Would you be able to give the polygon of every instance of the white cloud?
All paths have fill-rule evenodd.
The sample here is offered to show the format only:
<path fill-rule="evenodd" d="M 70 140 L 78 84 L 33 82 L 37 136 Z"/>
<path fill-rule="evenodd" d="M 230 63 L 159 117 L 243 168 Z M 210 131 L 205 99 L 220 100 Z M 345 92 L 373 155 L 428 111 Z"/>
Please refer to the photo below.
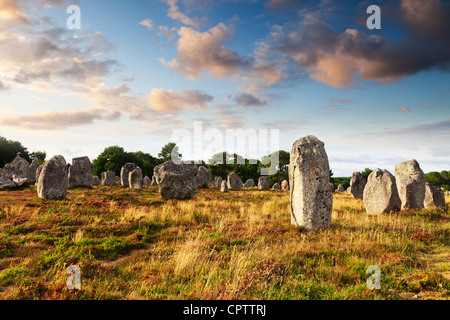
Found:
<path fill-rule="evenodd" d="M 167 4 L 169 5 L 169 9 L 168 16 L 169 17 L 175 20 L 177 20 L 186 25 L 189 26 L 197 28 L 200 26 L 200 22 L 198 20 L 194 20 L 188 17 L 183 13 L 179 10 L 179 8 L 177 4 L 179 0 L 166 0 Z"/>
<path fill-rule="evenodd" d="M 153 24 L 152 20 L 148 19 L 144 19 L 146 20 L 142 20 L 142 21 L 138 23 L 141 25 L 146 27 L 150 30 L 154 29 L 153 28 Z"/>

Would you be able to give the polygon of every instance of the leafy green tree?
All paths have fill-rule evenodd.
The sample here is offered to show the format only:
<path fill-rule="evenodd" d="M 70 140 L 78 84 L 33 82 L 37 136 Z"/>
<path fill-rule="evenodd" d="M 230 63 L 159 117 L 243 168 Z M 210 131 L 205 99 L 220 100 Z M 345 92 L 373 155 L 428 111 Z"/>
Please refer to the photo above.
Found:
<path fill-rule="evenodd" d="M 142 170 L 143 172 L 143 176 L 147 176 L 151 178 L 153 175 L 153 170 L 157 165 L 161 163 L 161 161 L 147 153 L 141 152 L 143 151 L 138 151 L 131 154 L 135 157 L 134 163 L 139 166 Z"/>
<path fill-rule="evenodd" d="M 213 177 L 218 176 L 223 177 L 221 178 L 226 179 L 229 173 L 234 172 L 245 182 L 248 179 L 253 179 L 256 183 L 259 176 L 259 170 L 260 162 L 258 161 L 243 158 L 243 157 L 235 153 L 229 153 L 225 151 L 224 152 L 220 152 L 212 156 L 208 161 L 207 167 L 213 173 Z M 250 164 L 255 162 L 257 164 Z"/>
<path fill-rule="evenodd" d="M 351 177 L 334 177 L 332 183 L 333 181 L 334 186 L 334 190 L 335 188 L 336 190 L 340 183 L 341 184 L 342 184 L 345 190 L 350 186 L 350 183 Z"/>
<path fill-rule="evenodd" d="M 425 173 L 426 181 L 434 185 L 440 186 L 440 185 L 444 184 L 444 180 L 440 173 L 438 172 L 430 172 L 426 174 Z"/>
<path fill-rule="evenodd" d="M 34 151 L 36 152 L 32 152 L 30 156 L 32 159 L 37 158 L 39 162 L 39 164 L 41 164 L 45 162 L 46 156 L 47 156 L 45 151 Z"/>
<path fill-rule="evenodd" d="M 104 149 L 104 150 L 97 158 L 92 161 L 94 166 L 94 175 L 101 176 L 101 173 L 107 171 L 115 171 L 116 175 L 120 175 L 120 171 L 123 165 L 127 162 L 128 158 L 127 154 L 123 148 L 118 146 L 111 146 Z"/>
<path fill-rule="evenodd" d="M 101 176 L 101 173 L 107 171 L 114 171 L 119 177 L 122 166 L 127 163 L 134 163 L 142 169 L 144 175 L 151 177 L 153 176 L 153 171 L 154 167 L 160 164 L 160 160 L 154 157 L 147 153 L 141 151 L 135 152 L 126 152 L 123 147 L 115 146 L 111 146 L 104 149 L 104 150 L 97 158 L 92 161 L 94 166 L 94 175 Z"/>
<path fill-rule="evenodd" d="M 289 180 L 288 170 L 290 159 L 290 153 L 283 150 L 279 150 L 267 156 L 264 156 L 261 162 L 261 167 L 267 168 L 271 168 L 271 171 L 276 172 L 268 177 L 269 185 L 273 185 L 275 183 L 280 183 L 284 180 Z M 271 160 L 275 159 L 275 161 Z"/>
<path fill-rule="evenodd" d="M 0 167 L 2 167 L 6 164 L 12 162 L 17 155 L 19 155 L 26 160 L 30 162 L 31 161 L 29 151 L 18 141 L 12 141 L 0 136 Z"/>
<path fill-rule="evenodd" d="M 158 155 L 158 158 L 162 161 L 160 162 L 164 162 L 172 160 L 181 160 L 182 156 L 178 151 L 179 150 L 178 146 L 174 143 L 173 142 L 169 142 L 163 147 L 161 151 Z M 173 155 L 176 158 L 172 158 L 172 153 Z"/>
<path fill-rule="evenodd" d="M 365 170 L 360 172 L 362 176 L 363 176 L 366 181 L 368 180 L 368 176 L 374 171 L 368 168 L 365 168 Z"/>

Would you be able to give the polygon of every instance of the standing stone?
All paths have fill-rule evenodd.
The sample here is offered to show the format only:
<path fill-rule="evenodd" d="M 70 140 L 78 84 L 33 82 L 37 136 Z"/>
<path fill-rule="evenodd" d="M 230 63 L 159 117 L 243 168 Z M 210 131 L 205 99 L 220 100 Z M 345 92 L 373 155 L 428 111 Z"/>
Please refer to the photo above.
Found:
<path fill-rule="evenodd" d="M 363 201 L 367 214 L 380 214 L 400 210 L 401 206 L 401 201 L 398 192 L 395 178 L 388 170 L 380 170 L 378 168 L 370 174 L 364 189 L 363 196 Z"/>
<path fill-rule="evenodd" d="M 245 182 L 244 187 L 245 188 L 250 188 L 254 187 L 255 183 L 254 185 L 254 181 L 253 179 L 249 179 Z"/>
<path fill-rule="evenodd" d="M 17 178 L 28 178 L 29 163 L 24 159 L 18 155 L 17 155 L 11 163 L 5 165 L 3 169 L 3 175 L 12 178 L 13 175 L 16 175 Z"/>
<path fill-rule="evenodd" d="M 91 185 L 96 186 L 97 186 L 101 185 L 101 181 L 99 177 L 97 176 L 93 176 L 92 179 Z"/>
<path fill-rule="evenodd" d="M 425 186 L 425 192 L 424 207 L 427 208 L 445 207 L 445 198 L 444 191 L 439 187 L 431 184 L 427 182 Z"/>
<path fill-rule="evenodd" d="M 395 166 L 395 177 L 398 190 L 399 196 L 401 200 L 401 209 L 418 208 L 424 208 L 425 188 L 425 176 L 419 165 L 415 159 L 408 161 L 400 163 Z"/>
<path fill-rule="evenodd" d="M 61 200 L 66 199 L 68 186 L 67 164 L 63 156 L 57 155 L 48 161 L 44 163 L 37 184 L 37 191 L 38 197 L 51 200 Z"/>
<path fill-rule="evenodd" d="M 12 182 L 12 178 L 8 178 L 4 176 L 3 176 L 1 177 L 0 178 L 0 190 L 8 189 L 11 188 L 15 188 L 16 186 L 16 184 L 13 180 Z"/>
<path fill-rule="evenodd" d="M 13 180 L 13 175 L 10 173 L 0 168 L 0 190 L 2 190 L 16 187 L 16 183 Z"/>
<path fill-rule="evenodd" d="M 36 185 L 39 179 L 40 174 L 42 170 L 44 164 L 43 164 L 39 166 L 36 171 L 35 176 L 35 183 Z"/>
<path fill-rule="evenodd" d="M 17 187 L 27 186 L 29 184 L 28 182 L 28 178 L 23 178 L 14 174 L 12 178 L 12 180 L 16 186 Z"/>
<path fill-rule="evenodd" d="M 336 188 L 336 192 L 345 192 L 345 190 L 342 184 L 339 184 L 337 190 Z"/>
<path fill-rule="evenodd" d="M 1 170 L 0 175 L 0 190 L 26 186 L 30 183 L 28 178 L 29 172 L 28 170 L 29 166 L 27 161 L 19 156 L 16 156 L 14 160 L 10 163 L 5 165 L 3 169 Z"/>
<path fill-rule="evenodd" d="M 349 192 L 352 196 L 354 198 L 363 198 L 364 189 L 366 184 L 366 181 L 360 172 L 355 171 L 352 176 L 350 183 Z"/>
<path fill-rule="evenodd" d="M 121 177 L 120 176 L 116 176 L 115 183 L 115 185 L 121 185 Z"/>
<path fill-rule="evenodd" d="M 279 183 L 275 183 L 272 188 L 272 190 L 281 190 L 281 185 Z"/>
<path fill-rule="evenodd" d="M 224 193 L 225 193 L 229 192 L 228 185 L 226 181 L 222 181 L 221 187 L 220 191 Z"/>
<path fill-rule="evenodd" d="M 296 141 L 293 145 L 290 155 L 289 174 L 291 217 L 291 223 L 304 228 L 309 231 L 319 228 L 328 228 L 331 222 L 332 207 L 333 201 L 332 191 L 330 188 L 330 169 L 327 154 L 324 147 L 324 143 L 314 136 L 307 136 Z"/>
<path fill-rule="evenodd" d="M 266 177 L 260 177 L 258 181 L 258 187 L 260 190 L 264 190 L 269 188 L 268 178 Z"/>
<path fill-rule="evenodd" d="M 88 157 L 81 157 L 72 159 L 72 164 L 69 169 L 69 185 L 75 187 L 90 187 L 92 184 L 92 180 L 94 172 L 94 168 L 91 162 Z"/>
<path fill-rule="evenodd" d="M 114 171 L 105 171 L 107 172 L 103 172 L 102 175 L 101 184 L 104 186 L 111 186 L 115 184 L 116 184 L 116 175 Z"/>
<path fill-rule="evenodd" d="M 176 164 L 172 161 L 168 161 L 154 168 L 154 175 L 157 180 L 159 192 L 164 199 L 179 199 L 181 200 L 193 198 L 197 185 L 197 179 L 196 179 L 198 170 L 195 163 L 184 163 Z"/>
<path fill-rule="evenodd" d="M 39 164 L 39 160 L 36 158 L 34 158 L 28 169 L 28 180 L 30 184 L 35 184 L 37 180 L 36 179 L 36 172 L 40 165 Z"/>
<path fill-rule="evenodd" d="M 157 186 L 158 185 L 157 180 L 155 176 L 153 176 L 152 179 L 151 185 L 153 186 Z"/>
<path fill-rule="evenodd" d="M 149 186 L 151 185 L 151 181 L 149 177 L 147 176 L 145 176 L 143 180 L 143 186 Z"/>
<path fill-rule="evenodd" d="M 351 187 L 348 187 L 345 192 L 351 194 Z"/>
<path fill-rule="evenodd" d="M 231 189 L 240 189 L 244 186 L 243 185 L 241 178 L 235 173 L 233 172 L 228 175 L 227 180 L 228 188 Z"/>
<path fill-rule="evenodd" d="M 137 167 L 137 168 L 130 172 L 129 173 L 129 187 L 132 188 L 137 189 L 141 189 L 143 182 L 143 176 L 142 169 L 139 167 Z"/>
<path fill-rule="evenodd" d="M 211 187 L 211 180 L 212 174 L 206 167 L 202 166 L 201 165 L 198 169 L 197 176 L 197 188 L 207 188 Z"/>
<path fill-rule="evenodd" d="M 330 189 L 332 192 L 335 192 L 335 188 L 334 183 L 331 182 L 329 183 Z"/>
<path fill-rule="evenodd" d="M 223 180 L 220 176 L 216 176 L 214 180 L 214 185 L 215 187 L 219 187 L 220 188 L 222 184 Z"/>
<path fill-rule="evenodd" d="M 120 177 L 120 184 L 124 187 L 129 187 L 129 173 L 136 169 L 137 167 L 138 166 L 133 163 L 127 163 L 121 168 Z"/>
<path fill-rule="evenodd" d="M 283 180 L 281 184 L 281 189 L 285 191 L 289 190 L 289 185 L 287 180 Z"/>

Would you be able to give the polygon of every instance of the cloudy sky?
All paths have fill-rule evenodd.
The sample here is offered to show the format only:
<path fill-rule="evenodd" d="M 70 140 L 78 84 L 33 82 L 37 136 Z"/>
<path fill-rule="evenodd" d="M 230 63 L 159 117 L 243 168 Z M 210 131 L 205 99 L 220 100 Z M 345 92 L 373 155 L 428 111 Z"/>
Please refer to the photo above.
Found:
<path fill-rule="evenodd" d="M 201 121 L 202 129 L 225 133 L 227 129 L 262 130 L 279 130 L 278 148 L 289 151 L 295 140 L 307 135 L 315 135 L 324 142 L 335 176 L 348 176 L 367 167 L 393 169 L 396 163 L 416 158 L 425 172 L 450 170 L 450 2 L 435 0 L 370 1 L 218 0 L 69 0 L 0 0 L 0 135 L 12 140 L 20 140 L 30 151 L 46 150 L 48 157 L 61 153 L 69 163 L 73 157 L 88 155 L 93 160 L 106 146 L 119 145 L 130 151 L 144 151 L 156 156 L 164 144 L 174 139 L 174 132 L 181 129 L 193 132 L 195 121 Z M 381 29 L 368 30 L 366 22 L 370 15 L 365 12 L 373 3 L 381 8 Z M 81 14 L 81 29 L 69 29 L 67 7 L 78 4 Z M 214 150 L 205 143 L 202 150 L 203 159 L 207 161 Z M 182 143 L 181 152 L 190 155 L 193 151 Z M 258 153 L 254 144 L 248 148 Z"/>

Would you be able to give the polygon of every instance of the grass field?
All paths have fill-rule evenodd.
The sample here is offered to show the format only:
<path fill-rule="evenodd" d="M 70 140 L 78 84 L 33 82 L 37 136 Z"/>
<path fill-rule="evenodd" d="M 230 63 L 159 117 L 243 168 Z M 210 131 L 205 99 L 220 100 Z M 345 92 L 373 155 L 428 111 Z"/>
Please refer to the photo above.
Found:
<path fill-rule="evenodd" d="M 393 214 L 377 216 L 366 216 L 361 199 L 353 199 L 347 194 L 334 194 L 333 217 L 330 228 L 307 233 L 290 225 L 289 193 L 284 191 L 263 191 L 251 189 L 222 194 L 215 188 L 198 190 L 193 200 L 183 201 L 163 200 L 155 187 L 147 187 L 140 190 L 101 186 L 90 189 L 70 189 L 66 201 L 50 201 L 37 198 L 35 185 L 24 190 L 0 192 L 0 299 L 283 299 L 448 299 L 450 295 L 450 256 L 449 243 L 450 217 L 448 207 L 434 210 L 411 210 Z M 81 290 L 68 290 L 66 269 L 72 264 L 81 268 Z M 381 268 L 381 290 L 368 290 L 366 270 L 372 264 Z"/>

